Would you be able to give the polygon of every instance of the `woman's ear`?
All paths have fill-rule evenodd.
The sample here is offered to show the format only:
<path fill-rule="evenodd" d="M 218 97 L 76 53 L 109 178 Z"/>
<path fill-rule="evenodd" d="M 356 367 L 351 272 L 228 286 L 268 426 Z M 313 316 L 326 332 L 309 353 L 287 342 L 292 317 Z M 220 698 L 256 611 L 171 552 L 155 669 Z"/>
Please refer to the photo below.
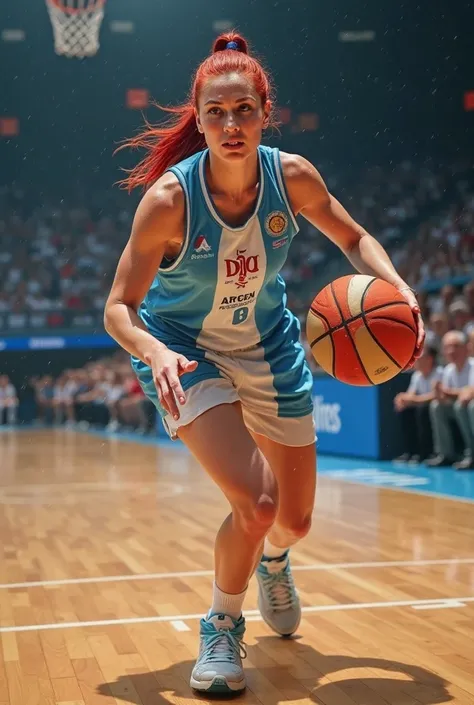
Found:
<path fill-rule="evenodd" d="M 203 134 L 204 131 L 203 130 L 199 116 L 197 111 L 196 110 L 194 111 L 196 123 L 199 133 Z"/>
<path fill-rule="evenodd" d="M 270 121 L 271 112 L 272 108 L 272 104 L 270 100 L 267 100 L 265 104 L 263 109 L 264 113 L 263 126 L 264 129 L 268 128 Z"/>

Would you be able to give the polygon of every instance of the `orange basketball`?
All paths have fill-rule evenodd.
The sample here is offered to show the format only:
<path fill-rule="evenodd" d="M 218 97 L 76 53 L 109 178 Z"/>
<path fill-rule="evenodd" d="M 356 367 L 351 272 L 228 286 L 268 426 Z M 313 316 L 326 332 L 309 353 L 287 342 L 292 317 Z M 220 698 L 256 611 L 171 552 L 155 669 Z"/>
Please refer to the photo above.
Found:
<path fill-rule="evenodd" d="M 319 365 L 328 373 L 342 382 L 359 386 L 375 385 L 388 381 L 403 370 L 412 357 L 416 345 L 417 329 L 413 314 L 405 298 L 393 285 L 371 276 L 363 275 L 350 275 L 339 278 L 328 285 L 314 298 L 307 317 L 306 332 L 313 356 Z"/>

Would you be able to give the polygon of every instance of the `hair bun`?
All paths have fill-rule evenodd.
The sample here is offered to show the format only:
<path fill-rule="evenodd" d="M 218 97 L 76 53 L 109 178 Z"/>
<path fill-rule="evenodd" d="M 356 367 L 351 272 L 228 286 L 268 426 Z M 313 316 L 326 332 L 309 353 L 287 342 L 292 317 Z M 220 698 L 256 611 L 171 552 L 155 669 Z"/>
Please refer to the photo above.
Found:
<path fill-rule="evenodd" d="M 229 32 L 220 35 L 215 41 L 213 47 L 213 53 L 214 53 L 226 50 L 230 48 L 227 46 L 231 41 L 237 45 L 235 49 L 235 47 L 231 47 L 231 49 L 245 54 L 249 54 L 248 47 L 248 43 L 242 36 L 235 32 Z"/>

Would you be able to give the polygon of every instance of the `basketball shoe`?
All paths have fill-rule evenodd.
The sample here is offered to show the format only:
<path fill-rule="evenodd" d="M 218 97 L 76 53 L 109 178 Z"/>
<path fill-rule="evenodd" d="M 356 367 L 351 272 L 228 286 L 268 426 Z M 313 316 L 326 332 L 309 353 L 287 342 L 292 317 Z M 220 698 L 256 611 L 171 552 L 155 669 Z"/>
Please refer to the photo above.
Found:
<path fill-rule="evenodd" d="M 246 686 L 244 672 L 242 666 L 242 660 L 246 655 L 246 650 L 242 641 L 245 630 L 245 621 L 242 615 L 238 621 L 225 614 L 214 614 L 200 621 L 200 647 L 198 659 L 193 669 L 190 681 L 191 687 L 196 690 L 214 693 L 229 693 L 243 690 Z"/>
<path fill-rule="evenodd" d="M 283 636 L 289 636 L 297 630 L 301 619 L 301 610 L 299 598 L 295 587 L 289 561 L 289 551 L 286 551 L 281 557 L 272 559 L 263 556 L 257 568 L 256 575 L 258 583 L 258 607 L 265 622 L 277 633 Z"/>

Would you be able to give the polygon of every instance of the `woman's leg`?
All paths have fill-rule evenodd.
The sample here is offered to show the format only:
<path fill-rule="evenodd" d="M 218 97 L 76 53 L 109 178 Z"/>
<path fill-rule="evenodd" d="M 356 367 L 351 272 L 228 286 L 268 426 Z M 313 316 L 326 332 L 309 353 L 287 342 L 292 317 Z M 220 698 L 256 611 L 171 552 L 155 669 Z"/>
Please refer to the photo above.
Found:
<path fill-rule="evenodd" d="M 299 598 L 295 588 L 289 562 L 289 548 L 306 535 L 310 529 L 315 497 L 316 481 L 316 450 L 315 443 L 299 447 L 288 446 L 256 433 L 252 433 L 255 441 L 268 461 L 278 484 L 279 502 L 277 516 L 273 526 L 265 539 L 263 556 L 258 566 L 256 575 L 259 586 L 258 606 L 265 621 L 276 633 L 287 636 L 293 634 L 298 628 L 301 617 L 301 610 Z"/>
<path fill-rule="evenodd" d="M 316 483 L 316 446 L 314 442 L 309 445 L 298 447 L 284 445 L 260 434 L 252 433 L 253 438 L 267 460 L 275 477 L 278 486 L 279 498 L 278 510 L 275 522 L 267 536 L 267 540 L 271 545 L 282 548 L 282 553 L 302 538 L 309 532 L 315 499 Z"/>
<path fill-rule="evenodd" d="M 223 492 L 231 506 L 231 511 L 218 532 L 215 549 L 215 561 L 216 583 L 223 592 L 230 594 L 239 594 L 245 590 L 261 553 L 264 538 L 272 525 L 277 513 L 277 489 L 274 477 L 267 462 L 244 425 L 238 403 L 220 405 L 205 412 L 190 424 L 179 429 L 179 436 Z"/>
<path fill-rule="evenodd" d="M 263 541 L 277 514 L 277 493 L 275 481 L 267 462 L 244 425 L 239 403 L 230 403 L 211 408 L 178 431 L 179 436 L 223 492 L 231 506 L 231 512 L 220 527 L 215 544 L 215 578 L 212 605 L 207 617 L 201 621 L 199 656 L 191 676 L 191 686 L 197 690 L 211 692 L 235 692 L 246 688 L 241 658 L 245 653 L 241 644 L 245 629 L 245 622 L 241 615 L 242 606 L 249 580 L 262 553 Z"/>

